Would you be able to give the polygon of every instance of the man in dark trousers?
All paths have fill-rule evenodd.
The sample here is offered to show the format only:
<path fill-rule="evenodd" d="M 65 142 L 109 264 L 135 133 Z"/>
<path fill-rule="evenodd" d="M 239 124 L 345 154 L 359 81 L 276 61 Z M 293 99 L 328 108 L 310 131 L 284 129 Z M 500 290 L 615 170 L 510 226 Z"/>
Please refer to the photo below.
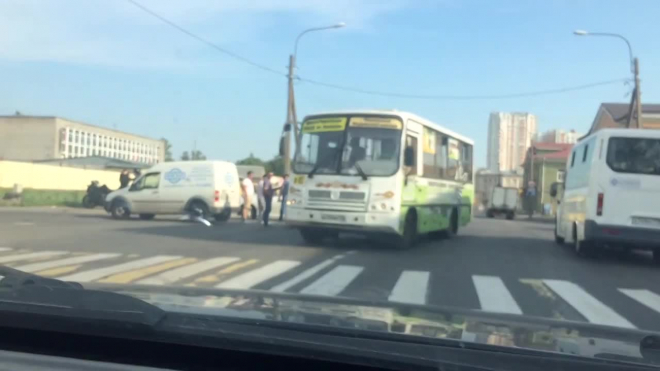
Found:
<path fill-rule="evenodd" d="M 284 174 L 283 178 L 283 182 L 280 193 L 281 197 L 281 208 L 280 212 L 279 221 L 283 221 L 283 218 L 286 213 L 286 209 L 289 190 L 289 185 L 290 187 L 289 179 L 288 181 L 289 176 L 288 174 Z"/>
<path fill-rule="evenodd" d="M 123 169 L 120 175 L 120 189 L 122 189 L 128 186 L 130 181 L 128 169 Z"/>
<path fill-rule="evenodd" d="M 263 191 L 265 203 L 265 208 L 263 214 L 263 222 L 265 227 L 268 227 L 269 221 L 269 217 L 272 207 L 272 200 L 274 192 L 273 186 L 271 182 L 271 178 L 274 173 L 270 172 L 265 175 L 263 185 Z"/>

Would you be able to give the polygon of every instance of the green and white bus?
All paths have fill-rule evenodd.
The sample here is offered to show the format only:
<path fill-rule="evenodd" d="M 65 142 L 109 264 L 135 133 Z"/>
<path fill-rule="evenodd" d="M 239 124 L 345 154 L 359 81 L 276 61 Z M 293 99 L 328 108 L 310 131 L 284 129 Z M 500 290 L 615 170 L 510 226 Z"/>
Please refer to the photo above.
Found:
<path fill-rule="evenodd" d="M 398 245 L 403 248 L 412 246 L 420 234 L 430 233 L 440 236 L 450 237 L 471 221 L 474 192 L 473 175 L 473 141 L 465 137 L 414 114 L 391 110 L 369 110 L 314 114 L 306 117 L 301 128 L 300 146 L 296 150 L 293 166 L 294 175 L 290 189 L 285 223 L 299 229 L 305 241 L 313 243 L 327 237 L 333 237 L 344 231 L 368 234 L 381 234 L 397 236 Z"/>

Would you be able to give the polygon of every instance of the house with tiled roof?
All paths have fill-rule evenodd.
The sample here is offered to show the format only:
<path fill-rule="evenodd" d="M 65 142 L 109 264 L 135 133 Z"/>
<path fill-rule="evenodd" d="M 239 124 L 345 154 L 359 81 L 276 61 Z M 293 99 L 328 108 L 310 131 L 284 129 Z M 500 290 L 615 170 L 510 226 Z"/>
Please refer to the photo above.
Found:
<path fill-rule="evenodd" d="M 587 135 L 604 128 L 626 128 L 628 124 L 629 115 L 635 113 L 630 111 L 630 105 L 626 103 L 602 103 L 599 108 L 589 131 Z M 660 104 L 642 104 L 642 113 L 641 128 L 648 129 L 660 129 Z M 632 118 L 636 123 L 636 116 Z"/>
<path fill-rule="evenodd" d="M 523 181 L 524 186 L 523 197 L 523 206 L 526 210 L 531 205 L 536 213 L 553 213 L 556 209 L 556 200 L 550 196 L 550 188 L 553 182 L 563 182 L 565 173 L 565 166 L 574 144 L 556 143 L 533 143 L 527 152 L 523 166 L 524 170 Z M 535 189 L 531 192 L 528 192 L 530 187 Z M 534 197 L 529 195 L 534 193 Z"/>

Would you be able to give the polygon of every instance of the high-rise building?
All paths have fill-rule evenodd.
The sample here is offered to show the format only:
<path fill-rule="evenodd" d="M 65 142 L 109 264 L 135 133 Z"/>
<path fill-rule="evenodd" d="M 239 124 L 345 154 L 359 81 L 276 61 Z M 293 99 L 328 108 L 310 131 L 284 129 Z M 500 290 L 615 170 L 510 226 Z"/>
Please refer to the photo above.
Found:
<path fill-rule="evenodd" d="M 494 112 L 490 114 L 489 123 L 487 158 L 487 165 L 490 170 L 495 171 L 520 171 L 525 158 L 527 150 L 531 145 L 537 134 L 537 117 L 528 113 L 516 113 Z"/>
<path fill-rule="evenodd" d="M 573 130 L 568 131 L 561 129 L 556 129 L 545 132 L 541 136 L 539 142 L 546 143 L 569 144 L 575 144 L 579 139 L 582 135 L 578 134 Z"/>

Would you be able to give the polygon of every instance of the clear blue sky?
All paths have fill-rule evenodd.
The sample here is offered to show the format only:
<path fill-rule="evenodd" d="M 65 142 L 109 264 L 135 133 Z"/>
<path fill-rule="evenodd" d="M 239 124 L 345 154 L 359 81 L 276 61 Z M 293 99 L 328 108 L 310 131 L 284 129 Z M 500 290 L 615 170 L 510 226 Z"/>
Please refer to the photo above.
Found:
<path fill-rule="evenodd" d="M 143 4 L 226 49 L 283 72 L 296 35 L 305 28 L 347 22 L 345 29 L 312 33 L 302 38 L 298 58 L 298 74 L 302 77 L 367 89 L 407 93 L 469 95 L 513 93 L 565 87 L 630 76 L 625 44 L 617 39 L 572 36 L 573 29 L 620 33 L 628 38 L 641 62 L 643 102 L 660 102 L 660 59 L 658 19 L 660 0 L 616 0 L 496 1 L 476 0 L 380 1 L 340 0 L 218 1 L 138 0 Z M 172 141 L 176 157 L 194 144 L 211 158 L 234 160 L 253 154 L 267 159 L 275 155 L 286 108 L 286 79 L 240 63 L 156 20 L 124 0 L 3 0 L 0 9 L 0 112 L 60 116 L 153 137 L 164 137 Z M 374 97 L 299 83 L 295 84 L 299 117 L 319 111 L 347 108 L 393 108 L 412 111 L 475 139 L 478 165 L 485 165 L 487 122 L 490 111 L 526 111 L 538 115 L 541 132 L 555 127 L 586 132 L 601 101 L 628 102 L 630 87 L 618 84 L 564 94 L 530 98 L 466 101 L 445 101 Z"/>

